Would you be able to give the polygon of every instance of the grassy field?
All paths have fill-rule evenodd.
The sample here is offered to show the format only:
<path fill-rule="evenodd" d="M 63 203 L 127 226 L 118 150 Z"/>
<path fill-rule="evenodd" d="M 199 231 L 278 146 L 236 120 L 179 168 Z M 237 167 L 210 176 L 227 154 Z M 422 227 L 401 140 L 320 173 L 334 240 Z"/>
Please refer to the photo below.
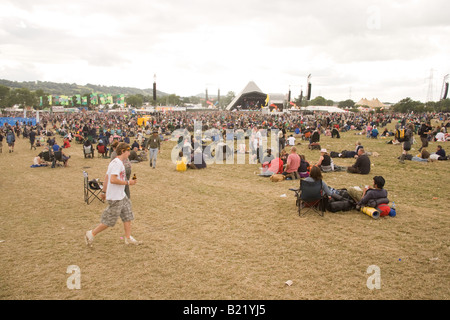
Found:
<path fill-rule="evenodd" d="M 30 168 L 33 158 L 39 151 L 31 151 L 27 140 L 18 139 L 14 153 L 9 153 L 5 141 L 0 159 L 0 205 L 0 299 L 160 299 L 164 300 L 249 299 L 301 300 L 308 299 L 448 299 L 450 291 L 449 251 L 449 211 L 450 161 L 423 163 L 407 161 L 402 166 L 397 159 L 401 152 L 400 146 L 386 144 L 384 139 L 368 139 L 353 132 L 342 133 L 340 139 L 321 136 L 321 146 L 331 151 L 353 150 L 357 140 L 361 140 L 367 151 L 380 153 L 378 157 L 371 157 L 373 171 L 365 176 L 336 172 L 324 174 L 327 184 L 336 188 L 371 185 L 373 176 L 380 175 L 385 177 L 390 200 L 397 204 L 397 216 L 375 220 L 358 211 L 335 213 L 326 212 L 324 217 L 311 214 L 301 218 L 297 215 L 293 193 L 287 189 L 299 186 L 298 180 L 275 183 L 254 174 L 260 167 L 254 164 L 236 165 L 214 164 L 203 170 L 178 173 L 169 155 L 176 142 L 164 141 L 156 169 L 151 169 L 148 163 L 133 164 L 132 171 L 137 174 L 138 184 L 130 189 L 135 219 L 132 226 L 132 235 L 145 243 L 141 246 L 126 246 L 123 241 L 123 226 L 121 221 L 96 237 L 93 248 L 85 247 L 84 236 L 86 231 L 96 226 L 106 205 L 96 200 L 88 206 L 83 200 L 83 170 L 87 171 L 90 178 L 104 178 L 109 159 L 84 159 L 81 145 L 75 143 L 65 152 L 71 156 L 68 168 Z M 70 290 L 66 284 L 70 276 L 66 269 L 72 265 L 78 266 L 81 273 L 81 290 Z M 381 288 L 372 290 L 367 287 L 368 268 L 373 265 L 380 267 Z M 297 139 L 299 151 L 312 163 L 319 159 L 319 151 L 308 150 L 306 142 Z M 334 159 L 337 165 L 352 165 L 353 159 Z M 429 151 L 435 151 L 438 143 L 430 143 Z M 416 142 L 411 153 L 416 153 L 419 147 Z M 450 147 L 444 143 L 445 150 L 450 153 Z M 291 287 L 284 283 L 292 279 Z"/>

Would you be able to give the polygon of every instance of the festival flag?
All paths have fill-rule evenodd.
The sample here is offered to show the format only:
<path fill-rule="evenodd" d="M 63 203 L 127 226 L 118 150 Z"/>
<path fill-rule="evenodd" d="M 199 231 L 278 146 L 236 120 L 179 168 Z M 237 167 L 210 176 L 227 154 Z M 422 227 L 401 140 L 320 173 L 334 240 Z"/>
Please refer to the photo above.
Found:
<path fill-rule="evenodd" d="M 48 101 L 48 103 L 51 107 L 52 103 L 52 95 L 48 95 L 47 97 Z"/>
<path fill-rule="evenodd" d="M 76 103 L 77 105 L 81 105 L 81 95 L 75 95 L 76 99 Z"/>
<path fill-rule="evenodd" d="M 269 101 L 269 95 L 268 93 L 265 101 L 265 105 L 266 107 Z"/>
<path fill-rule="evenodd" d="M 68 96 L 63 95 L 63 96 L 60 97 L 61 105 L 66 106 L 68 105 Z"/>
<path fill-rule="evenodd" d="M 123 104 L 125 103 L 124 94 L 121 94 L 117 95 L 117 104 Z"/>
<path fill-rule="evenodd" d="M 87 97 L 83 96 L 85 97 L 82 97 L 82 105 L 87 105 L 88 104 L 88 100 Z"/>
<path fill-rule="evenodd" d="M 43 104 L 43 99 L 41 95 L 40 100 L 40 106 L 44 105 Z"/>
<path fill-rule="evenodd" d="M 107 94 L 106 100 L 108 104 L 113 104 L 113 98 L 111 94 Z"/>
<path fill-rule="evenodd" d="M 97 94 L 91 94 L 90 97 L 90 101 L 91 105 L 97 105 L 98 103 L 98 98 Z"/>
<path fill-rule="evenodd" d="M 100 104 L 104 105 L 106 102 L 105 103 L 106 99 L 105 101 L 105 96 L 102 94 L 99 95 L 100 103 Z"/>

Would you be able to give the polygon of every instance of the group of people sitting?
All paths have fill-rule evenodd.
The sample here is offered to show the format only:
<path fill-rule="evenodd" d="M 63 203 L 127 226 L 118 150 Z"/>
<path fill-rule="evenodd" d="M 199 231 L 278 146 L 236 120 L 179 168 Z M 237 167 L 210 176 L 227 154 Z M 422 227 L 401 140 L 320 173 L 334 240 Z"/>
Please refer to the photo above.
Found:
<path fill-rule="evenodd" d="M 60 147 L 56 143 L 52 146 L 45 146 L 43 151 L 34 157 L 32 167 L 38 167 L 51 165 L 52 168 L 56 167 L 58 162 L 62 162 L 64 167 L 68 167 L 68 162 L 71 157 L 64 153 L 64 148 Z"/>

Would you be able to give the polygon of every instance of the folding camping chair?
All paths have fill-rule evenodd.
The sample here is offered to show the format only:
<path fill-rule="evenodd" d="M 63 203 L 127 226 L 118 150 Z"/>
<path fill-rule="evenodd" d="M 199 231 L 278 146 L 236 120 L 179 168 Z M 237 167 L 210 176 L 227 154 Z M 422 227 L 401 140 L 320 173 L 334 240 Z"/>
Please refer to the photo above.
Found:
<path fill-rule="evenodd" d="M 300 189 L 288 189 L 295 192 L 296 201 L 296 205 L 298 210 L 299 216 L 302 217 L 309 211 L 313 211 L 323 217 L 325 212 L 326 207 L 328 198 L 324 192 L 322 184 L 322 180 L 318 180 L 313 182 L 302 179 L 300 181 Z"/>
<path fill-rule="evenodd" d="M 83 148 L 84 158 L 94 158 L 94 149 L 92 145 L 87 146 L 83 145 Z"/>
<path fill-rule="evenodd" d="M 62 155 L 62 151 L 60 150 L 55 152 L 54 151 L 54 156 L 52 164 L 52 168 L 55 168 L 57 166 L 64 166 L 64 162 Z"/>
<path fill-rule="evenodd" d="M 54 157 L 53 153 L 49 150 L 43 152 L 43 158 L 45 162 L 49 163 L 53 163 L 54 159 Z"/>
<path fill-rule="evenodd" d="M 108 158 L 107 157 L 107 151 L 108 151 L 106 146 L 104 145 L 97 145 L 98 157 Z"/>
<path fill-rule="evenodd" d="M 99 196 L 102 190 L 102 183 L 97 179 L 93 180 L 89 180 L 88 173 L 84 171 L 83 170 L 84 182 L 84 201 L 88 204 L 92 203 L 96 198 L 102 202 L 104 202 Z"/>

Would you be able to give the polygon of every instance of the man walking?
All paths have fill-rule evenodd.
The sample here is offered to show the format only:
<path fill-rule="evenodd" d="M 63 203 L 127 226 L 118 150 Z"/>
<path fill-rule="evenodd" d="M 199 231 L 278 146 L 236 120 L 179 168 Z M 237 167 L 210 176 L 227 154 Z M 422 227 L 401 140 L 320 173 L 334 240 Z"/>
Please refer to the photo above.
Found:
<path fill-rule="evenodd" d="M 32 128 L 29 134 L 30 144 L 31 145 L 30 149 L 31 151 L 34 147 L 35 151 L 36 149 L 35 143 L 36 133 L 33 128 Z"/>
<path fill-rule="evenodd" d="M 110 227 L 114 227 L 119 216 L 123 222 L 125 234 L 125 244 L 131 244 L 138 245 L 142 242 L 135 240 L 131 235 L 131 221 L 135 219 L 132 211 L 130 199 L 125 195 L 125 185 L 135 185 L 138 180 L 126 180 L 126 171 L 123 162 L 129 157 L 130 151 L 130 146 L 122 141 L 116 148 L 117 157 L 110 162 L 103 185 L 101 197 L 103 200 L 107 199 L 108 206 L 103 213 L 101 218 L 101 222 L 95 229 L 87 231 L 85 235 L 86 244 L 91 247 L 96 235 Z"/>
<path fill-rule="evenodd" d="M 420 136 L 421 142 L 422 144 L 418 151 L 420 152 L 423 148 L 427 148 L 428 146 L 428 136 L 431 132 L 432 129 L 430 121 L 425 123 L 422 123 L 419 129 L 418 133 Z"/>
<path fill-rule="evenodd" d="M 154 129 L 152 135 L 149 139 L 149 151 L 150 165 L 154 170 L 156 166 L 157 154 L 160 153 L 160 143 L 161 141 L 159 136 L 158 135 L 158 130 Z"/>

